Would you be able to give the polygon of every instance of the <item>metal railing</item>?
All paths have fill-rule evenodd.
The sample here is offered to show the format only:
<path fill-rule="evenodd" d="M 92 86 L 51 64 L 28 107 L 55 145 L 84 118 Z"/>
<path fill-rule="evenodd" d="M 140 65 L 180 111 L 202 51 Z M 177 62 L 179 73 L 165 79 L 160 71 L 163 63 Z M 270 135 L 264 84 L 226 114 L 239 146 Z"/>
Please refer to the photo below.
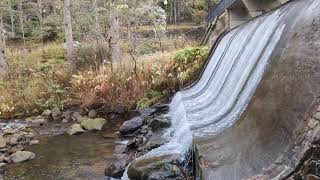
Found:
<path fill-rule="evenodd" d="M 217 6 L 213 9 L 210 12 L 206 19 L 207 22 L 211 22 L 217 17 L 221 15 L 225 10 L 227 8 L 233 4 L 236 0 L 221 0 Z"/>

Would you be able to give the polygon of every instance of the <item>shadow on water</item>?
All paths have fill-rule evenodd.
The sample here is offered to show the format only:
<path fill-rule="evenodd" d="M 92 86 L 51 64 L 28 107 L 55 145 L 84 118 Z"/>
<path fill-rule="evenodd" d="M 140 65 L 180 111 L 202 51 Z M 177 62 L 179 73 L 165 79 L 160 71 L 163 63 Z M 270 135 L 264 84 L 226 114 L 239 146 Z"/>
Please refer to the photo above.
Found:
<path fill-rule="evenodd" d="M 115 146 L 115 139 L 107 139 L 102 137 L 102 133 L 87 133 L 77 136 L 62 135 L 50 137 L 40 138 L 40 144 L 32 146 L 26 148 L 26 150 L 36 153 L 36 159 L 26 162 L 18 164 L 12 164 L 7 167 L 4 176 L 5 179 L 15 179 L 40 180 L 47 179 L 45 180 L 54 179 L 104 179 L 104 170 L 106 163 L 115 160 L 116 158 L 113 154 Z"/>

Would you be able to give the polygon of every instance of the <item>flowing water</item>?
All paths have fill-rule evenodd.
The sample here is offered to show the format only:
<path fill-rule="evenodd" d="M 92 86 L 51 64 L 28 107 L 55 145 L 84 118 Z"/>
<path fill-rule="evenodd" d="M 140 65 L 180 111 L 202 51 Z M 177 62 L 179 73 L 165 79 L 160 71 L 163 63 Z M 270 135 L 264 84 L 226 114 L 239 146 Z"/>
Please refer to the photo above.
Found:
<path fill-rule="evenodd" d="M 192 140 L 195 139 L 216 135 L 232 125 L 237 121 L 246 108 L 252 97 L 269 63 L 269 61 L 286 27 L 285 19 L 291 7 L 285 6 L 272 12 L 257 18 L 237 28 L 232 30 L 224 36 L 216 47 L 200 79 L 191 87 L 177 93 L 174 97 L 170 106 L 170 113 L 168 114 L 172 119 L 173 125 L 164 136 L 169 139 L 168 143 L 152 151 L 141 158 L 145 158 L 170 154 L 179 154 L 182 159 L 192 145 Z M 124 179 L 127 178 L 125 173 Z"/>

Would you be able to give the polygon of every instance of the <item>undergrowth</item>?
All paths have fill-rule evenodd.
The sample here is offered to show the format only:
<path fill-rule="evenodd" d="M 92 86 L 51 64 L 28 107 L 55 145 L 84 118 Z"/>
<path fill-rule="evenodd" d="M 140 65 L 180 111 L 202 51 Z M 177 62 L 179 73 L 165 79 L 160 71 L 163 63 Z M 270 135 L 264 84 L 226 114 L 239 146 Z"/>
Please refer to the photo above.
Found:
<path fill-rule="evenodd" d="M 8 61 L 10 68 L 9 75 L 5 81 L 0 81 L 0 117 L 5 118 L 34 115 L 45 109 L 51 109 L 55 107 L 62 108 L 73 105 L 85 107 L 91 106 L 95 104 L 105 104 L 111 108 L 121 106 L 129 109 L 140 108 L 146 108 L 177 91 L 180 88 L 194 81 L 198 74 L 208 53 L 208 47 L 189 47 L 177 52 L 163 52 L 163 56 L 155 55 L 150 55 L 147 59 L 138 61 L 136 71 L 134 69 L 130 59 L 119 65 L 105 63 L 95 70 L 83 70 L 70 78 L 67 72 L 67 63 L 65 59 L 65 50 L 59 46 L 53 44 L 38 49 L 31 52 L 8 52 Z"/>

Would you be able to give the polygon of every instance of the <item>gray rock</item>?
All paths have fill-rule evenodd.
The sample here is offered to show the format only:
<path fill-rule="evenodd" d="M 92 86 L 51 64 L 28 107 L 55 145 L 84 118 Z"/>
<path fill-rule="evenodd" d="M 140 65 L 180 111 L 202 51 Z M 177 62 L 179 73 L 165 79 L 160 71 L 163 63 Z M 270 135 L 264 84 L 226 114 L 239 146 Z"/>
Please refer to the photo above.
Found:
<path fill-rule="evenodd" d="M 62 122 L 63 123 L 67 123 L 70 122 L 66 119 L 63 119 Z"/>
<path fill-rule="evenodd" d="M 35 136 L 36 135 L 32 132 L 30 132 L 25 136 L 29 138 L 34 138 Z"/>
<path fill-rule="evenodd" d="M 84 121 L 91 120 L 92 120 L 92 119 L 86 116 L 82 116 L 78 121 L 80 123 Z"/>
<path fill-rule="evenodd" d="M 32 124 L 30 125 L 37 126 L 41 126 L 47 123 L 47 119 L 43 118 L 45 117 L 39 116 L 34 119 L 30 119 L 26 120 L 29 121 L 27 122 Z"/>
<path fill-rule="evenodd" d="M 144 119 L 141 117 L 136 117 L 128 121 L 125 121 L 123 124 L 120 128 L 120 133 L 123 134 L 129 134 L 134 132 L 143 126 L 144 122 Z"/>
<path fill-rule="evenodd" d="M 320 120 L 320 112 L 315 112 L 317 113 L 314 113 L 313 117 L 318 120 Z"/>
<path fill-rule="evenodd" d="M 169 118 L 161 116 L 157 116 L 153 118 L 150 123 L 150 127 L 152 128 L 152 131 L 156 131 L 161 129 L 170 127 L 171 125 L 171 120 L 170 122 Z"/>
<path fill-rule="evenodd" d="M 140 136 L 137 136 L 139 137 L 134 138 L 128 142 L 127 147 L 127 148 L 131 149 L 135 149 L 141 147 L 145 141 L 144 137 Z"/>
<path fill-rule="evenodd" d="M 165 156 L 146 158 L 139 160 L 134 160 L 131 164 L 128 169 L 128 173 L 129 179 L 185 179 L 182 174 L 179 168 L 175 167 L 173 163 L 177 160 L 174 158 L 178 156 L 176 155 L 165 155 Z"/>
<path fill-rule="evenodd" d="M 25 124 L 21 124 L 17 126 L 19 127 L 15 128 L 20 131 L 24 131 L 28 128 L 27 127 Z"/>
<path fill-rule="evenodd" d="M 320 140 L 320 126 L 319 125 L 315 127 L 313 131 L 312 137 L 311 138 L 313 142 Z"/>
<path fill-rule="evenodd" d="M 17 131 L 11 128 L 5 128 L 7 129 L 3 130 L 3 134 L 6 135 L 8 135 L 16 133 Z"/>
<path fill-rule="evenodd" d="M 318 112 L 320 112 L 320 104 L 317 109 Z"/>
<path fill-rule="evenodd" d="M 90 131 L 94 130 L 98 130 L 98 131 L 102 130 L 103 125 L 108 121 L 102 118 L 98 118 L 92 119 L 88 118 L 86 119 L 81 121 L 81 126 L 85 129 Z"/>
<path fill-rule="evenodd" d="M 2 148 L 6 147 L 7 143 L 6 139 L 1 135 L 0 136 L 0 148 Z"/>
<path fill-rule="evenodd" d="M 48 119 L 49 118 L 50 118 L 52 113 L 51 110 L 47 109 L 42 112 L 42 116 Z"/>
<path fill-rule="evenodd" d="M 3 162 L 5 159 L 7 157 L 3 154 L 1 155 L 0 156 L 0 162 Z"/>
<path fill-rule="evenodd" d="M 162 134 L 156 134 L 152 133 L 152 135 L 147 143 L 146 142 L 145 149 L 151 150 L 157 148 L 166 143 L 166 142 L 163 138 Z"/>
<path fill-rule="evenodd" d="M 39 144 L 39 140 L 33 140 L 29 142 L 29 145 L 34 145 Z"/>
<path fill-rule="evenodd" d="M 80 121 L 80 120 L 82 117 L 80 113 L 81 112 L 74 112 L 71 117 L 73 121 L 81 122 Z"/>
<path fill-rule="evenodd" d="M 62 120 L 63 116 L 63 115 L 59 108 L 54 108 L 52 111 L 52 118 L 57 121 L 60 120 Z"/>
<path fill-rule="evenodd" d="M 71 120 L 72 114 L 72 112 L 68 110 L 64 112 L 63 111 L 63 116 L 64 120 L 68 120 L 66 121 Z"/>
<path fill-rule="evenodd" d="M 11 145 L 17 145 L 19 141 L 25 137 L 26 136 L 22 133 L 16 133 L 18 134 L 14 134 L 10 139 L 8 143 Z"/>
<path fill-rule="evenodd" d="M 142 127 L 140 132 L 143 134 L 147 134 L 149 132 L 150 128 L 148 126 L 144 126 Z"/>
<path fill-rule="evenodd" d="M 88 114 L 88 117 L 93 119 L 97 117 L 97 112 L 94 110 L 90 110 Z"/>
<path fill-rule="evenodd" d="M 86 132 L 81 126 L 80 124 L 74 124 L 69 128 L 68 133 L 70 135 L 78 135 L 83 133 Z"/>
<path fill-rule="evenodd" d="M 308 123 L 308 127 L 312 129 L 314 129 L 319 123 L 320 122 L 314 119 L 310 119 Z"/>
<path fill-rule="evenodd" d="M 15 163 L 19 163 L 25 161 L 30 160 L 35 158 L 35 154 L 33 152 L 25 151 L 18 151 L 14 153 L 10 156 L 10 160 Z"/>
<path fill-rule="evenodd" d="M 126 163 L 123 161 L 119 161 L 108 165 L 107 166 L 105 170 L 105 175 L 109 177 L 118 178 L 122 177 L 123 174 L 126 168 Z"/>

